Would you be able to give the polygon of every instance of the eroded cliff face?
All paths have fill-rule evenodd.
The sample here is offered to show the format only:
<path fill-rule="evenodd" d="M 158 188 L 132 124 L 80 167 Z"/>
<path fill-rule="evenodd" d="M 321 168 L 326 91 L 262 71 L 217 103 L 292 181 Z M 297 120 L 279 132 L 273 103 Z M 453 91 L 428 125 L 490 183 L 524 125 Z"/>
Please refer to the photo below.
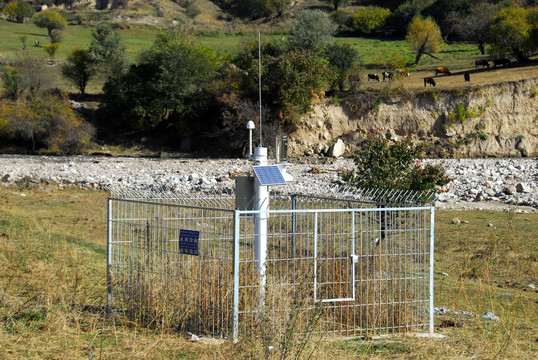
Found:
<path fill-rule="evenodd" d="M 491 157 L 538 156 L 538 77 L 530 80 L 476 87 L 471 90 L 453 91 L 442 91 L 432 88 L 412 94 L 404 89 L 387 90 L 385 95 L 362 93 L 348 96 L 335 106 L 334 101 L 314 105 L 314 111 L 303 118 L 294 132 L 289 135 L 289 152 L 291 156 L 297 156 L 319 154 L 331 154 L 331 145 L 344 142 L 347 155 L 358 145 L 366 139 L 369 133 L 379 133 L 391 139 L 410 136 L 417 141 L 426 141 L 428 156 L 451 157 Z"/>

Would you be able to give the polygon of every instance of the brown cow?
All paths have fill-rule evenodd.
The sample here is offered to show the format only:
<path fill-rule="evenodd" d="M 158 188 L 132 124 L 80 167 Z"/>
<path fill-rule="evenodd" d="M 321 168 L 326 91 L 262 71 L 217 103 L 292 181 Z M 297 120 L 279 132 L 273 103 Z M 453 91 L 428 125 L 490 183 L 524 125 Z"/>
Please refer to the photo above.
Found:
<path fill-rule="evenodd" d="M 450 75 L 451 74 L 448 68 L 446 67 L 439 67 L 434 69 L 435 73 L 435 75 L 442 74 L 446 75 Z"/>
<path fill-rule="evenodd" d="M 409 72 L 407 70 L 403 69 L 395 69 L 395 70 L 399 76 L 405 77 L 409 77 Z"/>

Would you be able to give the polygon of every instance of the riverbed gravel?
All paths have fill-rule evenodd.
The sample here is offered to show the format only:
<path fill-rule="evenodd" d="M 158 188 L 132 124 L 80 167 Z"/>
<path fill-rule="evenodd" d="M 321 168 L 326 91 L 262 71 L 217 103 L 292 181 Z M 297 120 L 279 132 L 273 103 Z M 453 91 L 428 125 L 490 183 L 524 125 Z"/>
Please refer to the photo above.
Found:
<path fill-rule="evenodd" d="M 246 159 L 169 159 L 77 156 L 61 157 L 6 155 L 0 155 L 0 182 L 4 187 L 13 186 L 20 188 L 35 186 L 75 187 L 101 189 L 116 187 L 125 189 L 151 187 L 155 188 L 164 187 L 181 193 L 214 192 L 233 192 L 236 176 L 251 173 L 252 163 Z M 452 180 L 448 186 L 440 192 L 435 203 L 437 207 L 450 209 L 485 208 L 506 209 L 510 206 L 517 206 L 524 211 L 538 211 L 538 158 L 506 158 L 504 159 L 442 159 L 422 160 L 424 164 L 439 164 L 445 167 L 446 173 Z M 339 181 L 340 173 L 353 168 L 353 161 L 349 159 L 312 159 L 304 158 L 290 161 L 287 172 L 293 176 L 294 181 L 278 188 L 286 187 L 285 191 L 318 194 L 326 191 L 327 185 Z"/>

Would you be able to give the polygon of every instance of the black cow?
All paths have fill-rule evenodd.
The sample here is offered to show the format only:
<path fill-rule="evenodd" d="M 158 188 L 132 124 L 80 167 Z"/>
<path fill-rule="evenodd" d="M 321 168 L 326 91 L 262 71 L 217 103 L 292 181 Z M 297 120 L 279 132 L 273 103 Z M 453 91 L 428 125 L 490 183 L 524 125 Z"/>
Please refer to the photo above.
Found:
<path fill-rule="evenodd" d="M 494 66 L 495 69 L 497 65 L 502 65 L 504 67 L 509 64 L 510 64 L 510 60 L 509 60 L 505 58 L 501 58 L 499 59 L 495 59 L 493 60 Z"/>
<path fill-rule="evenodd" d="M 470 82 L 470 74 L 469 72 L 465 72 L 464 74 L 464 78 L 465 82 Z"/>
<path fill-rule="evenodd" d="M 424 78 L 424 85 L 426 88 L 426 84 L 430 84 L 430 85 L 435 87 L 436 85 L 435 80 L 433 78 L 429 77 L 430 78 Z"/>
<path fill-rule="evenodd" d="M 368 74 L 368 82 L 370 82 L 370 80 L 375 81 L 380 82 L 379 76 L 376 74 Z"/>
<path fill-rule="evenodd" d="M 384 83 L 387 78 L 389 81 L 390 82 L 391 81 L 393 76 L 392 77 L 392 73 L 387 72 L 383 72 L 382 74 L 383 78 L 383 81 Z"/>
<path fill-rule="evenodd" d="M 477 59 L 479 60 L 475 60 L 475 68 L 481 67 L 480 66 L 489 68 L 490 66 L 489 62 L 487 60 L 483 59 Z"/>

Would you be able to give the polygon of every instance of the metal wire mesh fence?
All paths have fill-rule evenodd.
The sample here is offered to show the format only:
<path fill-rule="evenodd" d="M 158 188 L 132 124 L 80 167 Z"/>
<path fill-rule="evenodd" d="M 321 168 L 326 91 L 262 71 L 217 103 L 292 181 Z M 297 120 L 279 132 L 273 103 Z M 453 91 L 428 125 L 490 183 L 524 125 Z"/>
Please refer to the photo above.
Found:
<path fill-rule="evenodd" d="M 382 192 L 344 191 L 340 189 L 324 197 L 295 194 L 272 194 L 269 211 L 243 211 L 233 209 L 233 197 L 225 195 L 209 195 L 193 197 L 162 192 L 113 193 L 108 203 L 108 298 L 109 310 L 123 313 L 133 319 L 157 326 L 173 327 L 194 332 L 235 339 L 259 331 L 260 327 L 278 334 L 303 331 L 349 335 L 364 335 L 433 330 L 433 248 L 434 208 L 426 204 L 432 200 L 431 194 L 410 194 Z M 256 263 L 255 244 L 257 236 L 255 222 L 257 216 L 267 217 L 267 253 L 263 274 Z"/>

